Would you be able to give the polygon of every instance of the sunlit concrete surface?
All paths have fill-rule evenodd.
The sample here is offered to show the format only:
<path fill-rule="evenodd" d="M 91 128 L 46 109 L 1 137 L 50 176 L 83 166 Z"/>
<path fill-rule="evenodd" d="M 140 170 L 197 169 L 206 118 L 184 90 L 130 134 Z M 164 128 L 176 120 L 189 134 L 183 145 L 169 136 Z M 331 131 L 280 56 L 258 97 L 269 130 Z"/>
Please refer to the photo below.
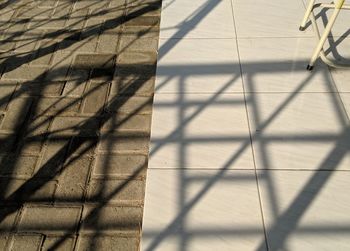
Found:
<path fill-rule="evenodd" d="M 151 131 L 151 138 L 147 176 L 141 249 L 149 251 L 154 250 L 180 251 L 207 250 L 350 250 L 350 181 L 350 69 L 331 69 L 319 60 L 312 72 L 305 70 L 317 41 L 310 23 L 305 31 L 301 32 L 298 28 L 305 11 L 306 0 L 273 0 L 269 1 L 237 0 L 165 0 L 162 5 L 158 59 Z M 350 62 L 350 11 L 343 10 L 340 15 L 325 45 L 325 52 L 330 58 Z M 320 27 L 324 27 L 331 11 L 317 9 L 315 13 Z"/>

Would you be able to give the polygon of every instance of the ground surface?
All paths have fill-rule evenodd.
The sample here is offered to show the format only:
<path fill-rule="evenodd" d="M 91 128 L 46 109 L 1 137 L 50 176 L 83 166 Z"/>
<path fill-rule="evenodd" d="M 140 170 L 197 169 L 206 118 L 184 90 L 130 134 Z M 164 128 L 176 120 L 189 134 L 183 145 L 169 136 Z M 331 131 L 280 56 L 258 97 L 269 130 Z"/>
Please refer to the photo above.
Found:
<path fill-rule="evenodd" d="M 143 207 L 145 179 L 150 128 L 150 121 L 160 13 L 160 1 L 138 0 L 90 0 L 86 1 L 64 0 L 15 0 L 0 2 L 0 53 L 0 204 L 0 250 L 74 250 L 138 250 Z"/>
<path fill-rule="evenodd" d="M 305 11 L 305 4 L 310 0 L 164 0 L 162 4 L 159 48 L 152 117 L 150 153 L 147 175 L 142 234 L 142 250 L 149 251 L 213 251 L 251 251 L 350 250 L 350 174 L 350 70 L 327 67 L 320 59 L 312 72 L 305 70 L 317 42 L 312 26 L 308 23 L 306 30 L 302 32 L 298 29 Z M 324 47 L 327 57 L 350 63 L 350 11 L 342 10 Z M 333 10 L 316 7 L 315 12 L 320 29 L 324 29 Z"/>

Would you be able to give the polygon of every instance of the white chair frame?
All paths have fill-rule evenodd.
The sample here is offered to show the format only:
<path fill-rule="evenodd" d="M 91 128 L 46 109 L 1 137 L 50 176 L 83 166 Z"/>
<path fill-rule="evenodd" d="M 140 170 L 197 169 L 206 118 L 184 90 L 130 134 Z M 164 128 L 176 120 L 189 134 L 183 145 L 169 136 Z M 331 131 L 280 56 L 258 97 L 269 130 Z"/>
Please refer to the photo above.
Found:
<path fill-rule="evenodd" d="M 321 3 L 315 4 L 315 0 L 310 0 L 300 27 L 299 30 L 304 31 L 306 28 L 306 24 L 309 18 L 312 24 L 317 36 L 319 41 L 313 53 L 310 61 L 307 67 L 307 70 L 311 71 L 313 68 L 316 61 L 319 57 L 327 64 L 333 67 L 338 67 L 342 68 L 344 67 L 348 68 L 350 65 L 337 63 L 327 58 L 323 51 L 323 47 L 330 32 L 341 9 L 350 9 L 350 5 L 346 5 L 344 0 L 335 0 L 335 2 L 329 4 Z M 321 35 L 317 25 L 315 15 L 314 17 L 313 10 L 317 7 L 322 7 L 334 9 L 334 11 L 331 16 L 328 22 L 322 35 Z"/>

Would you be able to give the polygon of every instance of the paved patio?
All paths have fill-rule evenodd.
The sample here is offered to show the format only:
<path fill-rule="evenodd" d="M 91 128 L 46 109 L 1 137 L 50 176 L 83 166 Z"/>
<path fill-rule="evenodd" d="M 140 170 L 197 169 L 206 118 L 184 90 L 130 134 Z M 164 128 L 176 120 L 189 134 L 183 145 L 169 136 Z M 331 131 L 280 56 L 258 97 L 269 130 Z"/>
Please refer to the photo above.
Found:
<path fill-rule="evenodd" d="M 319 61 L 312 73 L 305 70 L 316 41 L 312 27 L 301 33 L 298 29 L 307 0 L 163 0 L 70 0 L 2 0 L 0 7 L 0 250 L 164 250 L 168 251 L 219 250 L 350 250 L 350 182 L 350 70 L 330 69 Z M 349 12 L 344 11 L 339 17 L 326 46 L 326 53 L 337 59 L 350 61 Z M 331 11 L 317 12 L 319 26 L 324 26 Z"/>
<path fill-rule="evenodd" d="M 305 70 L 317 41 L 311 26 L 302 33 L 298 29 L 305 10 L 305 0 L 275 0 L 267 1 L 245 0 L 164 0 L 162 6 L 158 61 L 151 131 L 151 142 L 146 184 L 145 206 L 143 221 L 142 250 L 192 251 L 202 250 L 350 250 L 350 171 L 350 129 L 349 125 L 350 105 L 350 71 L 330 69 L 319 61 L 311 73 Z M 326 53 L 337 59 L 350 61 L 350 45 L 349 30 L 350 12 L 342 11 L 326 46 Z M 331 11 L 316 12 L 320 26 L 324 26 Z"/>
<path fill-rule="evenodd" d="M 150 127 L 155 67 L 157 51 L 161 2 L 156 0 L 5 0 L 0 2 L 0 52 L 0 204 L 0 250 L 139 250 Z"/>

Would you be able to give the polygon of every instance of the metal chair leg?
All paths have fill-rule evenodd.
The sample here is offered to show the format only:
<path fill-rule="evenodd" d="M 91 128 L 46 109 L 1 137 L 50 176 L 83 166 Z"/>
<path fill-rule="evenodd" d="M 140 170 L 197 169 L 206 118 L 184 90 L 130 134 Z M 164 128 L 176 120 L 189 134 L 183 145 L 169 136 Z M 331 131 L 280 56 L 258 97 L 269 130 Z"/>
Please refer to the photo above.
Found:
<path fill-rule="evenodd" d="M 309 17 L 313 9 L 313 8 L 315 1 L 316 0 L 310 0 L 308 6 L 301 24 L 299 28 L 300 31 L 303 31 L 307 28 L 305 27 Z"/>
<path fill-rule="evenodd" d="M 309 64 L 307 67 L 307 70 L 312 70 L 315 62 L 319 56 L 325 42 L 331 30 L 340 11 L 343 5 L 345 0 L 338 0 L 335 4 L 335 8 L 333 13 L 321 37 L 317 46 L 314 51 Z"/>

